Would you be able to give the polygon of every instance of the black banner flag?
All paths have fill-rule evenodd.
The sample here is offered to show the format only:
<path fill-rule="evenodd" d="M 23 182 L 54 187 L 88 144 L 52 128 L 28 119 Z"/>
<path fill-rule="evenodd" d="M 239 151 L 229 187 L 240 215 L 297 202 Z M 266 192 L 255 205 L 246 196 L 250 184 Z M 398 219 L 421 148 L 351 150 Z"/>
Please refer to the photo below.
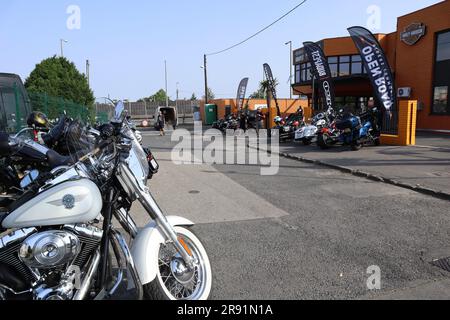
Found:
<path fill-rule="evenodd" d="M 249 78 L 244 78 L 240 83 L 238 88 L 237 97 L 236 101 L 237 105 L 238 112 L 240 112 L 243 107 L 244 102 L 246 94 Z"/>
<path fill-rule="evenodd" d="M 263 65 L 265 74 L 268 82 L 269 83 L 269 87 L 271 91 L 273 99 L 275 100 L 277 111 L 277 115 L 280 116 L 281 116 L 281 114 L 278 102 L 276 90 L 275 86 L 275 82 L 272 71 L 269 65 L 267 63 Z M 269 106 L 268 106 L 269 108 L 271 107 Z"/>
<path fill-rule="evenodd" d="M 382 49 L 380 43 L 370 31 L 362 27 L 351 27 L 348 30 L 356 46 L 359 51 L 371 82 L 374 87 L 377 96 L 384 107 L 388 111 L 395 110 L 397 101 L 396 96 L 395 84 L 391 69 L 385 54 Z"/>
<path fill-rule="evenodd" d="M 312 73 L 315 77 L 320 83 L 321 90 L 328 110 L 330 109 L 334 109 L 335 105 L 335 97 L 334 86 L 332 80 L 332 76 L 328 61 L 322 49 L 318 44 L 311 42 L 305 42 L 304 45 L 305 51 L 312 66 Z"/>

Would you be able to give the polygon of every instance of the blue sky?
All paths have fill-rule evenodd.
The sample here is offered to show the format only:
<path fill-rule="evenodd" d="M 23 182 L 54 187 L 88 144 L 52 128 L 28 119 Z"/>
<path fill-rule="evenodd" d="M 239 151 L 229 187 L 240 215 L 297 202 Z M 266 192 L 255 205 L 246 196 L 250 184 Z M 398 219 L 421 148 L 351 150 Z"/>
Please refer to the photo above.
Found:
<path fill-rule="evenodd" d="M 135 99 L 150 95 L 164 87 L 164 59 L 168 62 L 169 82 L 169 96 L 175 97 L 176 83 L 179 82 L 180 98 L 189 98 L 194 91 L 199 98 L 203 95 L 203 54 L 223 49 L 240 41 L 267 25 L 298 4 L 300 0 L 275 1 L 271 0 L 214 0 L 164 0 L 130 0 L 126 1 L 86 0 L 41 0 L 37 1 L 21 0 L 2 0 L 0 6 L 0 72 L 18 73 L 24 80 L 40 60 L 59 53 L 59 39 L 63 38 L 69 41 L 65 46 L 64 53 L 83 73 L 86 59 L 91 60 L 91 85 L 97 98 L 110 94 L 112 98 Z M 369 5 L 377 5 L 381 10 L 381 20 L 380 29 L 374 32 L 392 32 L 396 30 L 397 17 L 439 2 L 435 0 L 342 0 L 338 1 L 320 0 L 308 0 L 304 6 L 258 37 L 227 53 L 209 58 L 209 84 L 218 97 L 234 98 L 240 78 L 250 77 L 248 93 L 254 92 L 263 76 L 263 63 L 269 63 L 280 83 L 279 97 L 289 97 L 289 48 L 284 44 L 292 39 L 294 48 L 300 47 L 302 42 L 338 36 L 347 36 L 346 28 L 353 25 L 367 26 Z M 81 10 L 81 28 L 77 30 L 68 30 L 66 23 L 69 16 L 66 12 L 69 5 L 77 5 Z"/>

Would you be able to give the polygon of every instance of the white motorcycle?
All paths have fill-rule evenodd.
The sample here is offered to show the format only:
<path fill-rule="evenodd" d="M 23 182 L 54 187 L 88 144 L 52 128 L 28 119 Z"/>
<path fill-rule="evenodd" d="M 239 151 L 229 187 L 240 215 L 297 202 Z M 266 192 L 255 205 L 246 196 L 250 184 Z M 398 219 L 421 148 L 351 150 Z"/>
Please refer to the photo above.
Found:
<path fill-rule="evenodd" d="M 57 167 L 49 173 L 30 172 L 22 181 L 21 186 L 27 191 L 5 211 L 0 213 L 0 233 L 9 230 L 0 237 L 0 300 L 21 299 L 48 300 L 70 300 L 113 299 L 124 280 L 124 274 L 129 272 L 128 280 L 133 282 L 137 299 L 176 300 L 206 300 L 210 296 L 212 285 L 212 270 L 206 250 L 199 239 L 190 229 L 195 223 L 181 217 L 165 216 L 153 198 L 147 185 L 149 164 L 146 153 L 122 115 L 124 110 L 123 103 L 118 103 L 113 121 L 99 132 L 102 139 L 91 152 L 77 159 L 75 165 Z M 129 213 L 133 201 L 139 201 L 151 217 L 153 222 L 139 230 Z M 0 147 L 10 152 L 27 145 L 28 141 L 15 138 L 7 142 L 0 140 Z M 130 236 L 132 243 L 130 248 L 122 235 L 113 225 L 114 218 Z"/>
<path fill-rule="evenodd" d="M 304 145 L 310 145 L 317 141 L 317 137 L 320 130 L 325 127 L 329 124 L 335 112 L 331 109 L 326 112 L 321 113 L 317 114 L 311 121 L 311 124 L 298 129 L 295 133 L 295 142 L 303 142 Z"/>

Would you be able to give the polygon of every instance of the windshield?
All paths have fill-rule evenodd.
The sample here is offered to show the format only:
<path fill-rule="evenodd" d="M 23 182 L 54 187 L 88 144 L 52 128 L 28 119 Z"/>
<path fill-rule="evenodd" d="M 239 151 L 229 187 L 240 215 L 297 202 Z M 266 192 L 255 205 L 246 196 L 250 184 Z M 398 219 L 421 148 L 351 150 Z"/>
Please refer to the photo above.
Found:
<path fill-rule="evenodd" d="M 96 139 L 94 135 L 90 133 L 84 125 L 78 121 L 72 121 L 67 125 L 64 138 L 63 138 L 58 151 L 61 154 L 70 156 L 74 162 L 83 156 L 95 149 Z"/>

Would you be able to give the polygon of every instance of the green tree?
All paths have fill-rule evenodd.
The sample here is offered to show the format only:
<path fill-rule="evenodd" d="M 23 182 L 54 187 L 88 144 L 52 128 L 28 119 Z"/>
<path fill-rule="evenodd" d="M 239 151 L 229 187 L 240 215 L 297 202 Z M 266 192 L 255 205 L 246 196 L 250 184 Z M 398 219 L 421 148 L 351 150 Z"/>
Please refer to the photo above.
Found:
<path fill-rule="evenodd" d="M 208 99 L 210 100 L 214 100 L 216 98 L 215 94 L 212 89 L 208 87 Z M 203 96 L 204 101 L 205 100 L 205 96 Z"/>
<path fill-rule="evenodd" d="M 258 90 L 251 95 L 250 98 L 253 99 L 266 99 L 268 91 L 270 89 L 268 80 L 265 80 L 260 82 Z M 278 87 L 279 83 L 277 79 L 275 77 L 274 81 L 274 85 L 275 89 Z"/>
<path fill-rule="evenodd" d="M 64 110 L 72 117 L 87 120 L 91 120 L 95 119 L 95 110 L 94 106 L 95 98 L 93 92 L 90 88 L 87 79 L 85 75 L 79 72 L 74 64 L 65 58 L 53 56 L 44 60 L 38 64 L 25 81 L 25 86 L 30 95 L 33 108 L 39 110 L 46 112 L 50 118 L 58 117 Z"/>
<path fill-rule="evenodd" d="M 92 107 L 95 101 L 95 98 L 92 90 L 90 88 L 86 76 L 78 71 L 74 63 L 63 57 L 58 57 L 54 56 L 44 60 L 38 64 L 25 81 L 26 90 L 32 93 L 44 93 L 50 96 L 63 98 L 72 102 L 90 107 Z"/>
<path fill-rule="evenodd" d="M 166 101 L 167 95 L 165 91 L 166 90 L 161 89 L 153 95 L 149 97 L 138 100 L 138 102 L 144 102 L 142 101 L 151 102 L 165 103 Z M 170 98 L 169 99 L 170 101 Z"/>
<path fill-rule="evenodd" d="M 196 95 L 194 94 L 196 93 L 193 93 L 190 99 L 192 101 L 196 101 L 197 99 Z"/>

